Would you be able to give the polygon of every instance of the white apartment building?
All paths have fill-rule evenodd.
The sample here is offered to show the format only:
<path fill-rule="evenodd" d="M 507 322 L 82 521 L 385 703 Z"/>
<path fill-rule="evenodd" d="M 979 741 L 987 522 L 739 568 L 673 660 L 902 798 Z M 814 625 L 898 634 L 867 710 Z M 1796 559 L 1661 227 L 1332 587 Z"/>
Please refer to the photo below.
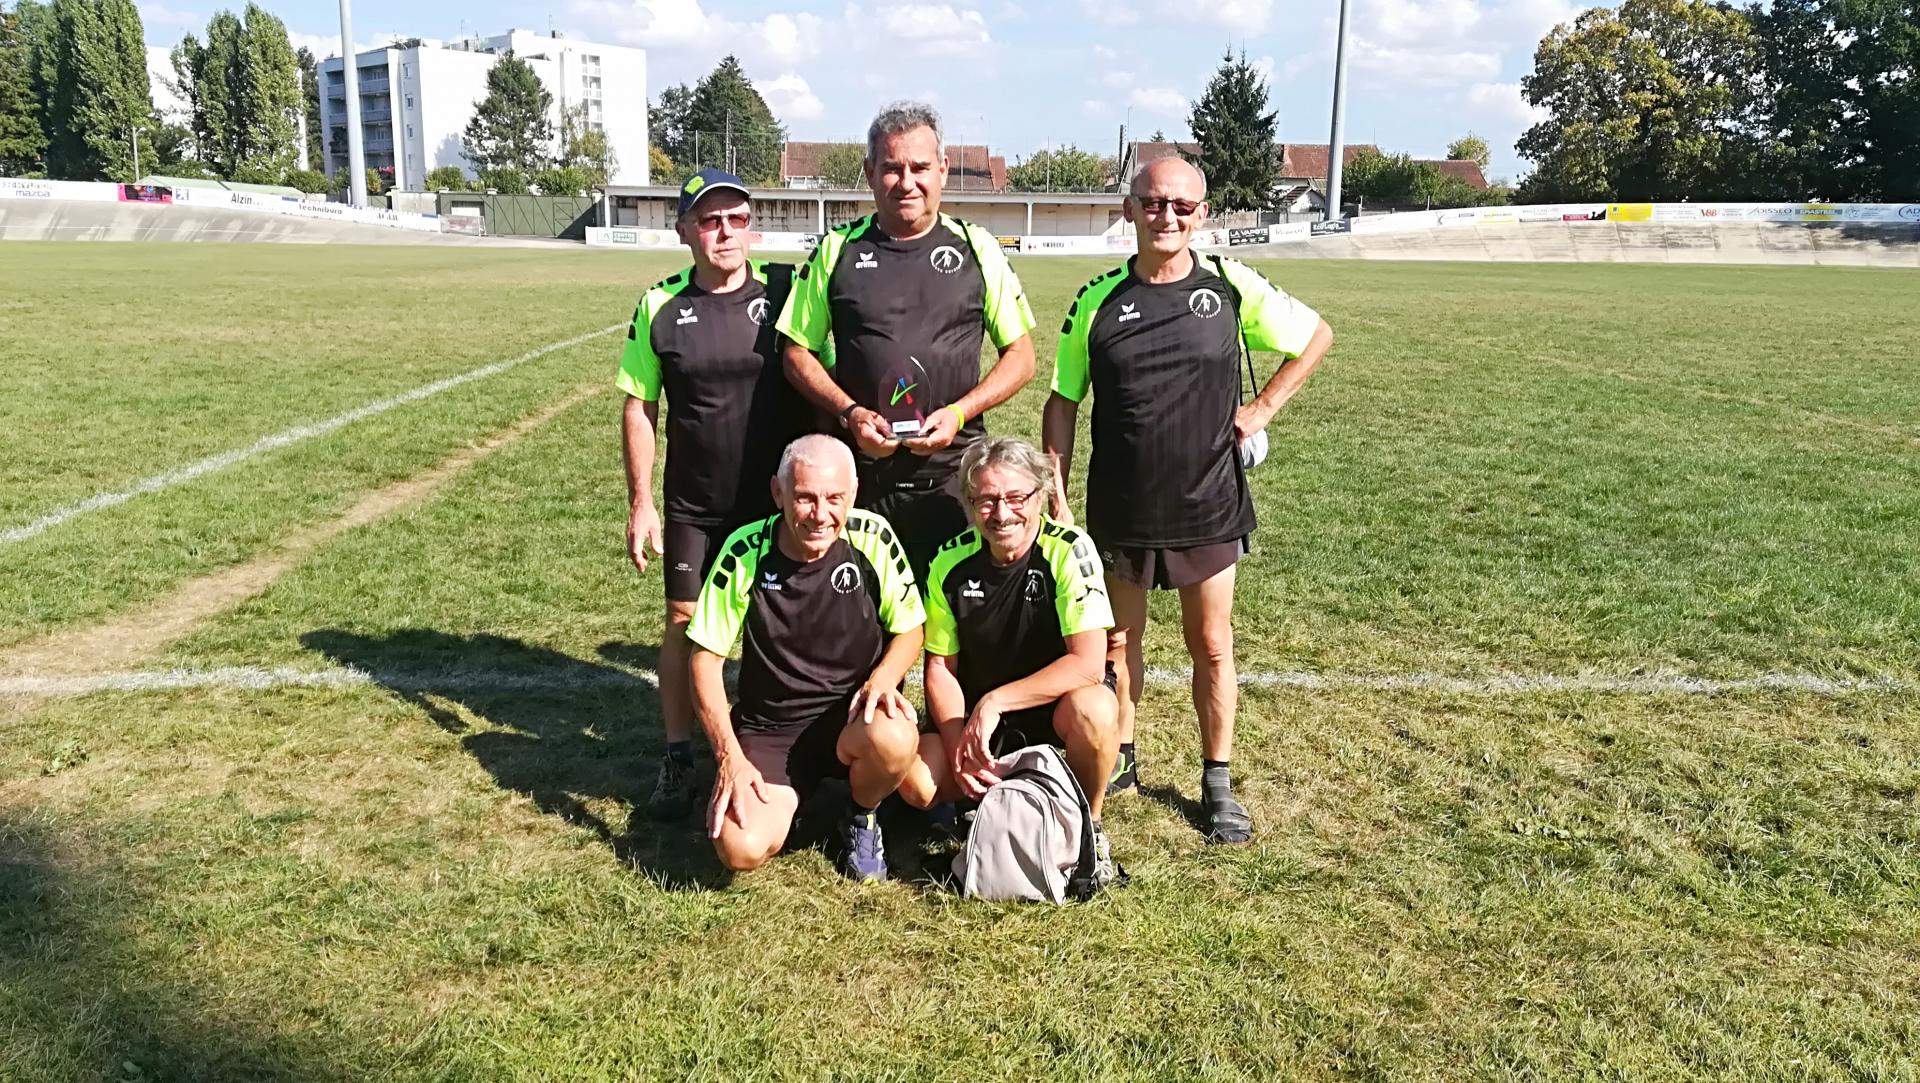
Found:
<path fill-rule="evenodd" d="M 393 188 L 421 191 L 428 171 L 455 164 L 472 176 L 476 171 L 463 152 L 462 136 L 477 103 L 485 96 L 487 72 L 507 52 L 530 65 L 554 99 L 552 119 L 557 153 L 562 111 L 585 104 L 588 128 L 604 130 L 617 161 L 612 183 L 645 185 L 649 180 L 645 50 L 514 30 L 503 35 L 465 38 L 450 43 L 416 38 L 356 57 L 366 167 L 391 172 Z M 323 168 L 329 177 L 348 167 L 344 60 L 331 56 L 318 64 Z"/>

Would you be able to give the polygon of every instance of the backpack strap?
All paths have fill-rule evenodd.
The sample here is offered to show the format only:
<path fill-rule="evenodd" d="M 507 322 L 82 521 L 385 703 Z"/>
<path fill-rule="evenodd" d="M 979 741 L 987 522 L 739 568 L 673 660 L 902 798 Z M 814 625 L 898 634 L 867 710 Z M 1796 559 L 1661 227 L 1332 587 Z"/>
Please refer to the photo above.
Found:
<path fill-rule="evenodd" d="M 1068 879 L 1067 889 L 1069 895 L 1077 901 L 1085 901 L 1093 896 L 1096 891 L 1094 880 L 1096 858 L 1094 848 L 1091 804 L 1077 777 L 1069 768 L 1064 772 L 1082 812 L 1078 857 L 1074 872 Z"/>

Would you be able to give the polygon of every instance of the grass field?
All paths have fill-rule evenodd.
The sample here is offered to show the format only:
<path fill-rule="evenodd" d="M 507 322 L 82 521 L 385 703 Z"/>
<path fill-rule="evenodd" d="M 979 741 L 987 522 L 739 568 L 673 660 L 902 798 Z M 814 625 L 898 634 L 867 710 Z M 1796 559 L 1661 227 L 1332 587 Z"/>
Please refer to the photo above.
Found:
<path fill-rule="evenodd" d="M 624 322 L 639 291 L 676 260 L 572 251 L 5 244 L 0 259 L 0 533 L 50 521 L 0 550 L 0 801 L 0 1080 L 845 1078 L 1920 1079 L 1920 586 L 1913 545 L 1920 528 L 1920 278 L 1869 270 L 1286 263 L 1265 269 L 1336 327 L 1335 354 L 1273 428 L 1274 456 L 1254 477 L 1262 527 L 1243 573 L 1237 634 L 1246 689 L 1235 772 L 1261 832 L 1252 848 L 1207 849 L 1189 822 L 1198 747 L 1183 686 L 1153 683 L 1142 708 L 1143 796 L 1113 802 L 1108 827 L 1134 885 L 1070 910 L 961 903 L 908 882 L 856 888 L 807 847 L 735 881 L 721 877 L 699 832 L 633 818 L 658 755 L 658 585 L 625 565 L 612 372 L 619 334 L 538 351 Z M 498 361 L 513 367 L 94 511 L 88 500 Z M 1096 262 L 1026 260 L 1043 374 L 991 424 L 1035 436 L 1060 313 Z M 29 695 L 27 662 L 76 687 L 145 673 L 186 687 Z M 1148 661 L 1183 666 L 1172 609 L 1157 599 Z M 367 678 L 304 687 L 279 670 L 333 674 L 350 665 Z M 920 851 L 901 829 L 893 851 L 908 873 Z"/>

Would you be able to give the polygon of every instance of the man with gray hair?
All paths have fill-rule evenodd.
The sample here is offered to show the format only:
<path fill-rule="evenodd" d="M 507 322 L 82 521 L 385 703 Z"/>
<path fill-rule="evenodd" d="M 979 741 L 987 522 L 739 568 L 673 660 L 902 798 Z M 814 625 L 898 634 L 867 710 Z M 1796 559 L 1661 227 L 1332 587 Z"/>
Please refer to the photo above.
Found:
<path fill-rule="evenodd" d="M 857 487 L 853 457 L 837 439 L 815 433 L 788 444 L 772 484 L 779 513 L 742 527 L 728 538 L 699 595 L 687 634 L 695 649 L 690 664 L 695 710 L 716 757 L 716 778 L 707 818 L 710 837 L 723 864 L 736 871 L 757 868 L 782 848 L 801 802 L 800 791 L 829 776 L 848 779 L 851 801 L 842 825 L 843 869 L 856 880 L 884 880 L 888 870 L 875 810 L 916 764 L 917 726 L 913 709 L 898 689 L 922 648 L 924 611 L 915 581 L 891 527 L 881 517 L 854 509 Z M 729 709 L 722 674 L 724 660 L 745 633 L 737 702 Z"/>
<path fill-rule="evenodd" d="M 1034 375 L 1033 316 L 1018 279 L 989 231 L 940 213 L 940 198 L 948 171 L 937 114 L 927 105 L 900 101 L 882 110 L 870 125 L 864 171 L 876 205 L 875 213 L 827 232 L 801 270 L 775 328 L 789 340 L 784 353 L 788 379 L 821 411 L 836 418 L 844 437 L 859 453 L 861 505 L 896 523 L 916 574 L 924 574 L 935 548 L 968 525 L 955 471 L 962 453 L 986 434 L 981 415 L 1012 397 Z M 983 335 L 990 335 L 1000 357 L 983 380 L 979 358 Z M 835 355 L 822 363 L 831 334 Z"/>
<path fill-rule="evenodd" d="M 925 686 L 928 711 L 936 731 L 921 737 L 920 758 L 899 789 L 903 800 L 923 807 L 964 796 L 977 798 L 999 781 L 992 771 L 993 758 L 1039 743 L 1061 747 L 1091 806 L 1096 859 L 1095 882 L 1103 886 L 1116 875 L 1101 820 L 1106 786 L 1119 750 L 1115 670 L 1106 659 L 1113 618 L 1095 545 L 1081 530 L 1051 521 L 1044 513 L 1054 488 L 1051 458 L 1022 439 L 990 436 L 966 451 L 958 471 L 974 525 L 942 546 L 933 559 L 927 591 Z"/>

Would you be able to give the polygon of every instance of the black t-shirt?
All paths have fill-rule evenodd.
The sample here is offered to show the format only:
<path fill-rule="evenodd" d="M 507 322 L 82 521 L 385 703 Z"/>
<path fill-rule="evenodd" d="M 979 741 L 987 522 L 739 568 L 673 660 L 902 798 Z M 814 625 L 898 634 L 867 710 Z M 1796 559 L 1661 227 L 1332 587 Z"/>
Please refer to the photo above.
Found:
<path fill-rule="evenodd" d="M 1102 546 L 1191 547 L 1242 538 L 1255 528 L 1254 504 L 1238 456 L 1234 419 L 1243 385 L 1242 345 L 1298 356 L 1318 326 L 1319 316 L 1237 261 L 1197 255 L 1188 277 L 1176 283 L 1148 284 L 1131 274 L 1131 262 L 1089 282 L 1075 299 L 1062 331 L 1052 390 L 1076 402 L 1094 393 L 1087 505 L 1088 529 Z"/>
<path fill-rule="evenodd" d="M 920 594 L 891 526 L 880 516 L 856 510 L 849 515 L 845 533 L 820 560 L 797 561 L 780 550 L 775 533 L 782 528 L 778 515 L 742 527 L 729 537 L 698 598 L 687 635 L 699 648 L 725 656 L 744 630 L 742 664 L 734 722 L 736 731 L 777 731 L 806 726 L 844 709 L 848 697 L 870 676 L 891 637 L 925 622 Z"/>
<path fill-rule="evenodd" d="M 1006 565 L 997 565 L 975 529 L 968 529 L 936 552 L 928 577 L 926 649 L 931 654 L 958 657 L 958 676 L 969 710 L 985 693 L 1033 674 L 1065 655 L 1067 636 L 1114 625 L 1102 565 L 1091 541 L 1078 529 L 1043 519 L 1038 535 L 1025 556 Z"/>
<path fill-rule="evenodd" d="M 813 428 L 814 414 L 785 378 L 774 322 L 792 287 L 792 266 L 752 262 L 749 280 L 737 290 L 716 294 L 700 289 L 688 268 L 648 290 L 637 309 L 617 382 L 624 391 L 651 402 L 667 396 L 664 510 L 668 517 L 705 527 L 737 523 L 772 512 L 769 484 L 786 444 Z"/>
<path fill-rule="evenodd" d="M 781 333 L 820 354 L 832 334 L 834 353 L 831 370 L 836 383 L 855 401 L 896 421 L 928 416 L 958 399 L 979 384 L 983 335 L 990 330 L 996 347 L 1004 348 L 1032 330 L 1033 320 L 1021 287 L 994 238 L 983 230 L 943 215 L 927 235 L 911 240 L 893 240 L 872 215 L 827 233 L 801 272 L 777 327 Z M 859 458 L 862 481 L 892 482 L 947 478 L 966 449 L 986 434 L 981 418 L 970 418 L 952 445 L 926 458 L 902 450 L 884 459 Z"/>

